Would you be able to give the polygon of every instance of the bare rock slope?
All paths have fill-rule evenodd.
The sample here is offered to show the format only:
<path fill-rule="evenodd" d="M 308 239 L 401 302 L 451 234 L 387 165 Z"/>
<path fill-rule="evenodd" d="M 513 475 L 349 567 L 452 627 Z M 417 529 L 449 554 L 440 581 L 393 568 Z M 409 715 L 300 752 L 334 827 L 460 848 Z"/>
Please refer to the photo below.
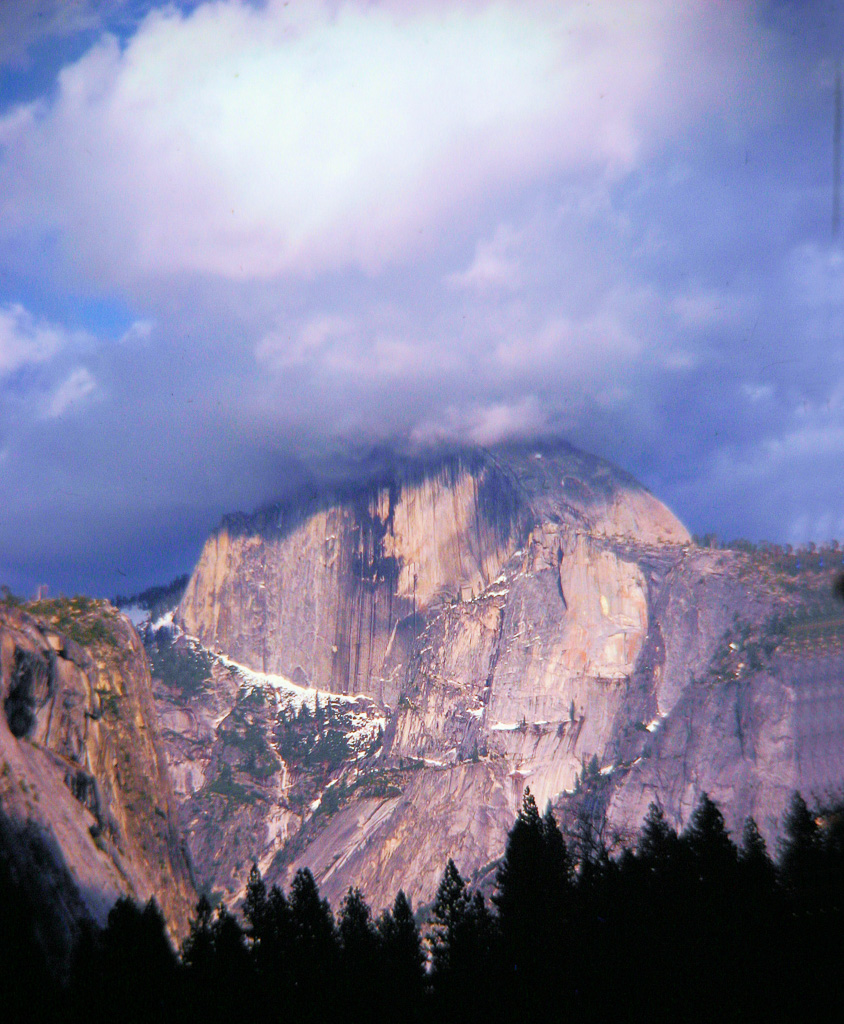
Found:
<path fill-rule="evenodd" d="M 44 953 L 60 965 L 66 958 L 80 922 L 86 918 L 103 924 L 114 901 L 123 894 L 144 901 L 155 895 L 177 937 L 185 933 L 193 889 L 178 827 L 177 809 L 158 732 L 147 660 L 140 640 L 130 622 L 105 603 L 81 598 L 38 602 L 26 607 L 0 604 L 0 700 L 0 854 L 44 910 Z"/>
<path fill-rule="evenodd" d="M 815 598 L 794 585 L 781 565 L 766 566 L 741 553 L 698 549 L 670 511 L 624 472 L 560 443 L 465 453 L 422 464 L 405 464 L 381 479 L 226 520 L 206 545 L 175 615 L 179 627 L 210 660 L 206 679 L 187 697 L 170 686 L 157 691 L 183 816 L 200 878 L 209 887 L 234 895 L 254 858 L 274 881 L 308 863 L 332 900 L 357 883 L 376 907 L 390 902 L 399 885 L 422 902 L 430 899 L 449 855 L 467 875 L 481 878 L 500 855 L 524 786 L 562 811 L 583 800 L 619 827 L 635 828 L 652 799 L 660 799 L 675 822 L 682 825 L 702 790 L 723 801 L 729 826 L 737 830 L 750 812 L 773 840 L 790 791 L 834 786 L 842 776 L 841 733 L 844 704 L 839 619 L 823 602 L 827 578 L 818 576 Z M 795 638 L 807 599 L 831 637 L 823 652 Z"/>

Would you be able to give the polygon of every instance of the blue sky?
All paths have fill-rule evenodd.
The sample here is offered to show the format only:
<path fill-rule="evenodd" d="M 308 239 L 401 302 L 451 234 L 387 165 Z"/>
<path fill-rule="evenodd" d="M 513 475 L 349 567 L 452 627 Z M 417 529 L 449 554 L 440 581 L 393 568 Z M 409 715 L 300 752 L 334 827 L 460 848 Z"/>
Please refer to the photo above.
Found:
<path fill-rule="evenodd" d="M 0 6 L 0 579 L 24 594 L 44 580 L 57 590 L 115 594 L 189 570 L 204 537 L 226 510 L 253 508 L 368 445 L 481 444 L 550 432 L 611 459 L 640 477 L 696 532 L 793 542 L 844 537 L 844 247 L 832 230 L 834 80 L 844 43 L 841 5 L 825 2 L 522 2 L 369 0 L 155 3 L 24 0 Z"/>

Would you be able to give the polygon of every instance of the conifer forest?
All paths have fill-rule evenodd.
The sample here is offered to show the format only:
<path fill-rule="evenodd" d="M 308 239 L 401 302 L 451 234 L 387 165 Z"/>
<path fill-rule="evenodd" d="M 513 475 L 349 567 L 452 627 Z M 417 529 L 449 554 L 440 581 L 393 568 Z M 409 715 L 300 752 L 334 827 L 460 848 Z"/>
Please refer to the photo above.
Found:
<path fill-rule="evenodd" d="M 293 1024 L 342 1024 L 383 1021 L 476 1024 L 510 1021 L 649 1022 L 793 1021 L 824 1017 L 830 1000 L 840 998 L 844 969 L 844 809 L 840 804 L 810 809 L 800 795 L 794 795 L 777 858 L 772 858 L 752 818 L 747 820 L 739 847 L 730 840 L 717 804 L 703 796 L 683 833 L 677 834 L 654 803 L 634 843 L 614 846 L 583 822 L 564 836 L 549 809 L 543 816 L 527 789 L 488 901 L 448 860 L 433 904 L 415 912 L 401 890 L 390 909 L 375 918 L 360 891 L 351 888 L 334 914 L 307 868 L 297 872 L 287 892 L 266 885 L 253 865 L 239 913 L 200 897 L 187 939 L 174 950 L 155 901 L 140 907 L 124 897 L 113 906 L 105 929 L 88 928 L 81 933 L 68 975 L 56 978 L 40 967 L 30 907 L 4 870 L 0 962 L 6 1020 L 59 1019 L 75 1022 L 283 1022 Z"/>

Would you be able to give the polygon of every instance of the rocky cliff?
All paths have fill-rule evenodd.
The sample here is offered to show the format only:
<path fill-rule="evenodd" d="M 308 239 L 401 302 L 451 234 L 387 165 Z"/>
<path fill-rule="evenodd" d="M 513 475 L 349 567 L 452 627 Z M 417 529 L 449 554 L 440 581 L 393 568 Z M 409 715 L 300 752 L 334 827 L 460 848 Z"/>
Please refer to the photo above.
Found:
<path fill-rule="evenodd" d="M 457 455 L 436 461 L 403 464 L 388 478 L 272 508 L 254 517 L 231 516 L 207 542 L 179 607 L 178 622 L 209 649 L 220 650 L 256 671 L 282 673 L 297 682 L 341 693 L 363 692 L 393 703 L 402 691 L 404 669 L 418 636 L 417 628 L 437 607 L 484 592 L 533 531 L 566 526 L 601 538 L 636 537 L 643 541 L 681 543 L 689 539 L 681 524 L 645 490 L 605 464 L 560 445 L 526 454 L 517 448 Z"/>
<path fill-rule="evenodd" d="M 46 955 L 58 965 L 65 961 L 80 922 L 87 918 L 102 924 L 117 897 L 125 894 L 142 901 L 155 895 L 177 937 L 183 935 L 194 895 L 177 822 L 177 810 L 153 707 L 148 663 L 140 639 L 130 623 L 107 603 L 78 598 L 42 601 L 23 607 L 8 603 L 0 605 L 0 796 L 0 853 L 14 878 L 21 879 L 44 911 L 43 940 Z"/>
<path fill-rule="evenodd" d="M 827 600 L 829 567 L 807 581 L 771 559 L 697 548 L 676 518 L 646 490 L 616 467 L 558 443 L 476 451 L 405 465 L 359 486 L 306 496 L 252 516 L 230 517 L 207 543 L 175 615 L 175 644 L 209 660 L 202 680 L 188 694 L 163 678 L 156 693 L 187 832 L 202 884 L 233 896 L 254 858 L 274 882 L 308 863 L 332 900 L 357 883 L 377 907 L 389 902 L 400 885 L 422 903 L 430 899 L 449 855 L 466 875 L 482 878 L 499 855 L 525 784 L 565 816 L 579 803 L 622 830 L 636 827 L 653 798 L 681 825 L 703 790 L 722 801 L 731 829 L 752 812 L 773 841 L 790 791 L 836 786 L 844 775 L 841 615 Z M 808 607 L 827 640 L 822 649 L 799 633 Z"/>

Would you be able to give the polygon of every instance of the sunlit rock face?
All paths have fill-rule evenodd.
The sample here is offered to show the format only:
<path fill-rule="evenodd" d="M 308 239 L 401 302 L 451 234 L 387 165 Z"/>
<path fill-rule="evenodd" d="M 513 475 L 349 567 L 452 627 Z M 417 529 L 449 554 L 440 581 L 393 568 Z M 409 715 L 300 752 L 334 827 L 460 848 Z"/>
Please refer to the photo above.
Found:
<path fill-rule="evenodd" d="M 384 811 L 359 826 L 371 837 L 362 848 L 348 822 L 359 819 L 343 808 L 318 846 L 331 861 L 331 886 L 365 882 L 376 902 L 392 899 L 395 879 L 421 898 L 430 898 L 445 857 L 463 851 L 466 869 L 475 870 L 498 855 L 526 780 L 542 802 L 573 787 L 585 760 L 602 754 L 613 741 L 633 677 L 651 642 L 651 587 L 642 552 L 658 552 L 672 564 L 682 560 L 690 542 L 686 530 L 664 506 L 624 472 L 560 443 L 465 453 L 422 464 L 404 464 L 390 476 L 340 493 L 312 496 L 250 516 L 229 517 L 206 544 L 177 612 L 177 622 L 205 646 L 259 672 L 278 673 L 296 683 L 342 694 L 365 692 L 384 705 L 387 727 L 378 764 L 386 771 L 414 764 L 413 779 Z M 183 737 L 170 754 L 180 790 L 194 786 L 203 766 L 186 764 L 186 737 L 193 727 L 186 720 L 170 731 Z M 290 872 L 302 857 L 272 859 L 281 831 L 255 844 L 260 862 Z M 280 792 L 272 799 L 288 840 L 309 818 L 305 807 L 294 820 Z M 473 842 L 459 843 L 464 806 L 483 810 L 483 828 L 472 817 Z M 193 819 L 193 850 L 202 848 L 202 817 Z M 294 787 L 298 766 L 289 763 L 288 783 Z M 429 828 L 410 827 L 422 814 Z"/>
<path fill-rule="evenodd" d="M 35 603 L 28 608 L 0 605 L 0 853 L 38 890 L 51 937 L 44 954 L 59 961 L 67 957 L 78 922 L 86 917 L 103 924 L 117 896 L 127 895 L 143 902 L 155 895 L 176 937 L 184 935 L 194 894 L 177 822 L 178 807 L 171 787 L 152 700 L 149 667 L 141 642 L 131 623 L 108 604 L 82 598 Z"/>
<path fill-rule="evenodd" d="M 423 622 L 450 600 L 480 596 L 525 543 L 544 548 L 553 569 L 569 580 L 574 602 L 582 602 L 580 583 L 589 586 L 593 607 L 577 610 L 585 629 L 600 610 L 602 579 L 613 572 L 609 553 L 580 579 L 574 576 L 585 555 L 578 531 L 604 541 L 625 537 L 645 543 L 689 541 L 683 526 L 643 488 L 606 464 L 561 445 L 531 450 L 516 448 L 454 456 L 427 464 L 406 465 L 385 481 L 378 480 L 352 491 L 285 504 L 251 517 L 230 517 L 207 542 L 179 607 L 178 618 L 186 631 L 212 650 L 218 649 L 257 671 L 282 673 L 295 680 L 340 693 L 366 692 L 393 704 L 402 690 L 404 669 Z M 622 620 L 639 613 L 624 604 L 636 600 L 609 590 L 603 597 L 614 602 L 603 618 L 618 620 L 616 631 L 607 625 L 603 651 L 589 651 L 589 657 L 621 663 L 627 657 Z M 570 559 L 560 566 L 563 542 L 571 546 Z"/>
<path fill-rule="evenodd" d="M 220 656 L 204 687 L 185 700 L 174 691 L 159 705 L 168 722 L 169 756 L 183 802 L 182 816 L 202 884 L 236 898 L 253 858 L 272 882 L 286 883 L 299 866 L 309 865 L 332 901 L 357 884 L 377 909 L 389 904 L 400 886 L 422 904 L 431 899 L 448 856 L 472 879 L 489 882 L 526 785 L 563 818 L 583 806 L 632 838 L 653 799 L 662 803 L 671 822 L 682 828 L 704 790 L 722 803 L 728 826 L 739 838 L 745 816 L 753 813 L 769 842 L 774 844 L 792 790 L 819 794 L 844 780 L 844 626 L 824 602 L 828 580 L 821 574 L 809 578 L 778 556 L 699 549 L 669 510 L 621 470 L 560 443 L 472 452 L 399 467 L 367 484 L 297 500 L 253 516 L 230 517 L 206 545 L 175 616 L 185 631 Z M 379 744 L 361 743 L 361 715 L 337 711 L 333 728 L 351 739 L 343 759 L 329 762 L 316 756 L 331 728 L 291 719 L 292 685 L 335 695 L 368 694 L 369 723 L 384 722 Z M 277 770 L 253 771 L 243 744 L 259 735 Z M 826 647 L 806 641 L 801 607 L 815 605 Z M 234 687 L 222 654 L 245 666 Z M 259 708 L 252 685 L 266 694 Z"/>
<path fill-rule="evenodd" d="M 419 904 L 430 903 L 449 856 L 474 884 L 489 887 L 526 785 L 565 822 L 584 809 L 631 839 L 652 801 L 661 802 L 670 823 L 683 828 L 704 791 L 720 803 L 735 839 L 752 814 L 773 850 L 793 790 L 812 800 L 840 792 L 844 775 L 844 609 L 831 595 L 842 556 L 809 572 L 791 553 L 701 550 L 667 509 L 625 473 L 560 443 L 464 453 L 395 467 L 358 485 L 311 494 L 252 516 L 231 516 L 208 542 L 177 608 L 144 630 L 146 654 L 132 625 L 106 603 L 76 599 L 0 609 L 0 857 L 14 857 L 59 922 L 49 955 L 65 958 L 78 920 L 103 920 L 117 895 L 157 896 L 176 935 L 184 932 L 194 877 L 199 889 L 236 904 L 254 861 L 270 883 L 288 884 L 297 868 L 308 865 L 335 906 L 350 885 L 359 885 L 376 911 L 390 904 L 401 887 Z"/>
<path fill-rule="evenodd" d="M 179 608 L 179 622 L 208 648 L 221 650 L 253 670 L 282 673 L 295 681 L 341 693 L 365 692 L 395 702 L 401 685 L 400 668 L 413 641 L 413 623 L 428 609 L 455 596 L 463 588 L 477 592 L 484 588 L 521 543 L 529 522 L 514 481 L 490 461 L 453 459 L 429 471 L 417 466 L 387 483 L 374 483 L 343 495 L 331 495 L 274 508 L 252 518 L 230 517 L 206 544 Z"/>

